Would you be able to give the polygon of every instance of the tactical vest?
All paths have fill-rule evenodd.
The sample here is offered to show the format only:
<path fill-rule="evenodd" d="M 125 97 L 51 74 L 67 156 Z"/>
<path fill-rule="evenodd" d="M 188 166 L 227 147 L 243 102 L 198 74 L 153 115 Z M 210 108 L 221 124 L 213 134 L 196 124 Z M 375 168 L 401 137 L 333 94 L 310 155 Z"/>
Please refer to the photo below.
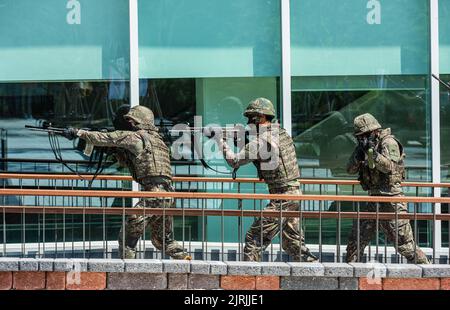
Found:
<path fill-rule="evenodd" d="M 129 151 L 125 151 L 127 165 L 134 180 L 142 185 L 145 185 L 152 182 L 152 179 L 159 177 L 164 177 L 172 180 L 172 171 L 170 163 L 169 149 L 163 141 L 160 135 L 155 131 L 140 130 L 136 132 L 141 138 L 143 143 L 143 149 L 141 153 L 135 155 Z"/>
<path fill-rule="evenodd" d="M 253 161 L 258 171 L 258 175 L 260 179 L 264 179 L 269 188 L 276 188 L 285 187 L 289 181 L 292 181 L 300 178 L 300 173 L 298 165 L 297 160 L 294 144 L 292 138 L 288 134 L 285 129 L 279 127 L 279 139 L 278 143 L 279 147 L 279 154 L 278 163 L 277 167 L 273 170 L 267 170 L 261 169 L 261 160 Z"/>
<path fill-rule="evenodd" d="M 393 162 L 393 171 L 388 173 L 384 173 L 375 168 L 370 170 L 367 163 L 360 169 L 359 180 L 364 191 L 368 189 L 371 194 L 398 194 L 402 192 L 400 185 L 405 178 L 405 174 L 404 159 L 405 155 L 403 146 L 400 141 L 396 139 L 393 135 L 386 135 L 381 140 L 376 147 L 376 152 L 382 153 L 383 141 L 389 138 L 393 138 L 399 145 L 400 159 L 398 162 Z"/>

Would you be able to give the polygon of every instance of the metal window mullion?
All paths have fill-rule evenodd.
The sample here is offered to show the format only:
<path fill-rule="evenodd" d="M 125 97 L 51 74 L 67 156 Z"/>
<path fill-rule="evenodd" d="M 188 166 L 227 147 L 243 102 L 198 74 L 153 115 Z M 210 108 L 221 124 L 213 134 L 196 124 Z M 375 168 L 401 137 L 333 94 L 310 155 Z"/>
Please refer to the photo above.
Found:
<path fill-rule="evenodd" d="M 138 10 L 138 0 L 129 0 L 129 26 L 130 48 L 130 99 L 130 105 L 131 107 L 139 105 L 139 51 Z M 132 191 L 139 191 L 139 185 L 134 180 L 132 183 Z M 136 205 L 138 201 L 137 197 L 132 199 L 132 204 Z"/>
<path fill-rule="evenodd" d="M 430 0 L 430 73 L 431 98 L 431 138 L 432 148 L 431 152 L 432 162 L 432 183 L 441 183 L 441 164 L 440 129 L 440 86 L 438 81 L 431 77 L 431 73 L 439 77 L 439 0 Z M 434 222 L 433 239 L 435 247 L 434 249 L 438 254 L 442 246 L 441 233 L 441 221 Z M 441 204 L 436 203 L 434 207 L 434 211 L 437 215 L 441 213 Z M 434 197 L 441 197 L 441 189 L 436 187 L 433 192 Z"/>
<path fill-rule="evenodd" d="M 281 114 L 282 112 L 281 118 L 283 126 L 290 136 L 292 133 L 292 118 L 291 95 L 291 61 L 290 14 L 290 0 L 280 0 L 281 16 L 281 86 L 281 99 L 282 105 Z"/>

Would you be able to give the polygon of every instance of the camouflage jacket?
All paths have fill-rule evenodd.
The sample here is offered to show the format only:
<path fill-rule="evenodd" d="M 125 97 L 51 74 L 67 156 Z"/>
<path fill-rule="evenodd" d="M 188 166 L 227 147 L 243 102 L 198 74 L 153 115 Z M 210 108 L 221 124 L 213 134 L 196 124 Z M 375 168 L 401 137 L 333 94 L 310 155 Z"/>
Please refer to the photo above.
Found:
<path fill-rule="evenodd" d="M 78 136 L 87 142 L 97 146 L 114 147 L 120 148 L 123 152 L 121 152 L 121 158 L 129 169 L 134 180 L 142 185 L 154 183 L 160 183 L 165 181 L 170 182 L 172 178 L 169 149 L 164 143 L 161 137 L 156 131 L 150 130 L 127 131 L 101 132 L 91 132 L 83 130 L 78 130 Z"/>
<path fill-rule="evenodd" d="M 347 165 L 347 172 L 351 174 L 359 173 L 359 179 L 364 190 L 368 190 L 370 195 L 397 195 L 402 193 L 401 184 L 404 178 L 404 159 L 405 155 L 403 151 L 403 147 L 399 141 L 391 134 L 390 128 L 382 130 L 377 144 L 374 150 L 376 153 L 374 160 L 375 169 L 370 169 L 368 165 L 367 153 L 364 161 L 358 161 L 357 157 L 358 149 L 357 147 L 351 156 Z"/>
<path fill-rule="evenodd" d="M 300 184 L 298 180 L 300 177 L 300 173 L 294 146 L 292 138 L 287 133 L 285 129 L 281 128 L 275 123 L 270 126 L 262 126 L 261 131 L 236 154 L 227 143 L 224 139 L 218 139 L 219 147 L 222 151 L 225 159 L 230 166 L 236 169 L 243 165 L 253 162 L 257 169 L 259 178 L 264 180 L 271 190 L 292 186 L 298 187 Z"/>

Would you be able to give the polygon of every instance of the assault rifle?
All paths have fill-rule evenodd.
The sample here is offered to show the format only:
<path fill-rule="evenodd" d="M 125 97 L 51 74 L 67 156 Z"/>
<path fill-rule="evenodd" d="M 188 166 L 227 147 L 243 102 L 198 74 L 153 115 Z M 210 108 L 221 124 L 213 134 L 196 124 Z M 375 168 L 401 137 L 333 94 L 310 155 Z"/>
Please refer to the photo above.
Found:
<path fill-rule="evenodd" d="M 68 129 L 63 127 L 54 127 L 51 123 L 44 121 L 41 126 L 37 126 L 25 125 L 25 128 L 33 131 L 46 132 L 48 135 L 50 146 L 54 155 L 56 160 L 66 167 L 68 170 L 84 179 L 80 174 L 69 166 L 63 159 L 59 141 L 57 136 L 64 136 Z M 89 156 L 89 160 L 88 171 L 92 168 L 94 161 L 97 161 L 97 167 L 92 178 L 89 182 L 89 188 L 97 176 L 106 168 L 112 165 L 115 162 L 106 165 L 105 161 L 107 157 L 115 153 L 115 149 L 108 147 L 94 147 L 93 145 L 80 143 L 84 148 L 84 154 Z M 111 127 L 105 127 L 103 128 L 84 128 L 82 130 L 107 132 L 115 130 Z"/>
<path fill-rule="evenodd" d="M 235 125 L 235 127 L 189 127 L 189 124 L 178 129 L 169 129 L 174 123 L 162 120 L 158 120 L 155 125 L 166 142 L 172 143 L 172 137 L 181 134 L 189 133 L 195 140 L 204 135 L 211 138 L 221 130 L 222 137 L 227 138 L 231 132 L 235 146 L 242 142 L 243 137 L 248 144 L 249 133 L 244 126 Z M 80 174 L 67 165 L 63 159 L 58 138 L 56 136 L 65 136 L 69 127 L 55 127 L 52 123 L 44 121 L 41 126 L 37 126 L 25 125 L 25 128 L 30 130 L 48 133 L 49 141 L 52 150 L 56 159 L 68 169 L 72 172 L 83 178 Z M 103 161 L 110 155 L 117 153 L 117 149 L 109 147 L 96 147 L 87 143 L 84 149 L 84 154 L 89 156 L 89 165 L 88 169 L 92 168 L 92 164 L 97 158 L 97 168 L 89 184 L 90 187 L 96 176 L 102 172 L 106 167 Z M 225 172 L 217 170 L 208 165 L 205 160 L 201 157 L 202 151 L 196 148 L 203 144 L 199 141 L 195 141 L 194 144 L 195 151 L 199 156 L 200 161 L 205 168 L 223 174 L 232 174 L 234 179 L 236 176 L 236 171 L 229 172 Z M 111 132 L 117 129 L 113 127 L 104 127 L 100 128 L 80 128 L 89 131 Z"/>

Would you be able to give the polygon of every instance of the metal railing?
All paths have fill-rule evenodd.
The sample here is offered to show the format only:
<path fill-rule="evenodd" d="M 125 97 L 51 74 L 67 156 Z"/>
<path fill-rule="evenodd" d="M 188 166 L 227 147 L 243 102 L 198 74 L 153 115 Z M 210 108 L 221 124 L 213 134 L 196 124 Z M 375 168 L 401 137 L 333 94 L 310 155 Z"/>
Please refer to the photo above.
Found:
<path fill-rule="evenodd" d="M 87 191 L 85 186 L 92 176 L 37 174 L 15 174 L 5 173 L 0 175 L 0 179 L 15 181 L 7 183 L 0 189 L 1 231 L 2 244 L 1 255 L 28 257 L 117 257 L 117 233 L 128 215 L 159 215 L 176 217 L 175 236 L 195 259 L 240 260 L 243 256 L 244 241 L 247 228 L 253 218 L 267 217 L 285 219 L 294 217 L 299 219 L 299 227 L 304 228 L 307 246 L 323 261 L 343 262 L 346 244 L 344 228 L 352 225 L 354 220 L 371 219 L 376 221 L 377 227 L 381 220 L 396 219 L 410 219 L 416 241 L 420 241 L 420 224 L 424 222 L 427 240 L 423 249 L 433 262 L 449 263 L 448 243 L 450 219 L 449 213 L 436 214 L 436 204 L 449 205 L 450 198 L 431 197 L 434 187 L 449 188 L 450 184 L 440 184 L 409 182 L 403 184 L 408 197 L 373 197 L 357 195 L 359 182 L 347 180 L 301 180 L 305 195 L 283 195 L 257 194 L 259 185 L 264 187 L 260 179 L 239 179 L 200 177 L 175 177 L 176 193 L 133 192 L 126 186 L 132 179 L 128 176 L 99 175 L 93 190 Z M 373 244 L 368 246 L 366 261 L 374 259 L 385 262 L 402 262 L 407 261 L 399 255 L 394 244 L 399 241 L 389 242 L 378 230 Z M 171 196 L 176 202 L 176 208 L 170 209 L 152 208 L 131 208 L 131 198 L 150 198 Z M 409 205 L 410 213 L 406 214 L 394 212 L 364 212 L 363 207 L 366 202 L 380 203 L 387 202 L 403 202 Z M 302 202 L 298 211 L 264 211 L 265 201 L 277 199 Z M 262 253 L 263 260 L 269 261 L 290 259 L 282 249 L 282 239 L 278 238 Z M 166 257 L 160 251 L 153 247 L 146 234 L 138 244 L 138 257 Z M 447 248 L 436 244 L 436 220 L 445 223 L 442 235 L 447 241 Z"/>
<path fill-rule="evenodd" d="M 4 159 L 4 160 L 0 162 L 0 171 L 6 171 L 7 169 L 7 149 L 8 151 L 7 142 L 8 138 L 7 137 L 7 130 L 3 128 L 0 128 L 0 159 Z"/>
<path fill-rule="evenodd" d="M 4 166 L 3 171 L 14 173 L 71 173 L 64 164 L 68 165 L 75 171 L 79 173 L 86 173 L 89 166 L 97 165 L 96 161 L 91 162 L 87 160 L 69 160 L 65 159 L 63 164 L 59 161 L 52 159 L 7 158 L 5 152 L 5 156 L 0 157 L 0 166 Z M 189 176 L 196 175 L 207 175 L 211 172 L 206 168 L 197 160 L 172 160 L 171 164 L 175 175 L 185 175 Z M 331 170 L 317 165 L 305 164 L 300 164 L 302 174 L 314 179 L 318 178 L 325 179 L 338 179 L 333 174 Z M 429 167 L 415 166 L 408 166 L 406 170 L 406 178 L 411 180 L 424 181 L 429 180 L 431 171 Z M 227 170 L 224 166 L 224 161 L 218 161 L 208 162 L 209 165 L 216 169 Z M 105 173 L 117 173 L 116 168 L 112 167 L 105 170 Z M 7 145 L 6 135 L 3 145 Z"/>

